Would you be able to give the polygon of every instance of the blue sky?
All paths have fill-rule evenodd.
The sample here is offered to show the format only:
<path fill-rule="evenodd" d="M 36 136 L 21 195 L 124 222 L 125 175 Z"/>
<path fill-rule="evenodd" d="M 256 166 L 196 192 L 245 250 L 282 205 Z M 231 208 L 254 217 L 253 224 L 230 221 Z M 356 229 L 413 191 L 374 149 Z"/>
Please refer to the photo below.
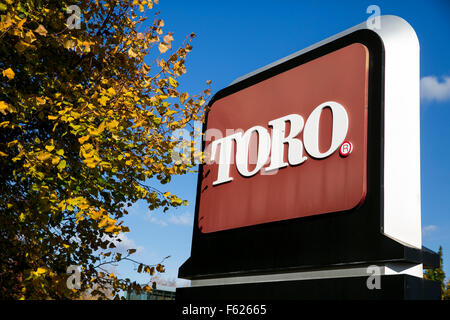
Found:
<path fill-rule="evenodd" d="M 236 78 L 362 22 L 370 16 L 366 12 L 368 5 L 379 5 L 382 15 L 392 14 L 402 17 L 412 25 L 418 35 L 420 43 L 422 90 L 421 113 L 421 159 L 423 244 L 436 251 L 441 244 L 444 250 L 444 265 L 446 273 L 450 277 L 450 160 L 450 40 L 450 21 L 448 17 L 450 6 L 449 0 L 409 1 L 281 1 L 205 1 L 201 0 L 191 1 L 162 0 L 155 8 L 161 12 L 160 16 L 165 22 L 164 30 L 174 32 L 174 48 L 192 31 L 197 35 L 193 43 L 194 48 L 187 60 L 187 74 L 179 81 L 182 89 L 194 94 L 205 88 L 205 80 L 212 79 L 212 93 L 225 87 Z M 124 239 L 121 246 L 138 248 L 135 259 L 148 263 L 157 263 L 167 256 L 172 256 L 165 261 L 166 273 L 161 276 L 167 280 L 175 280 L 179 266 L 189 257 L 195 204 L 196 174 L 190 174 L 185 176 L 175 177 L 170 184 L 160 187 L 164 191 L 169 190 L 190 202 L 189 206 L 170 210 L 164 214 L 158 211 L 149 212 L 144 203 L 134 205 L 125 221 L 131 230 Z M 133 278 L 141 282 L 149 281 L 147 276 L 137 276 L 132 264 L 123 263 L 114 270 L 120 275 Z M 178 281 L 178 285 L 184 285 L 183 281 Z"/>

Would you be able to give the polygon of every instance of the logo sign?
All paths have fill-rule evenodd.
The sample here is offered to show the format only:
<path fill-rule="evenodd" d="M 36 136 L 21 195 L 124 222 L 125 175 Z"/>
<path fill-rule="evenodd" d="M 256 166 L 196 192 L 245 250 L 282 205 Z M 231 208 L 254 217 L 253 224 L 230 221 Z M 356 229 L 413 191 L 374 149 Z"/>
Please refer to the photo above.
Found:
<path fill-rule="evenodd" d="M 236 143 L 236 167 L 239 173 L 243 176 L 249 177 L 254 175 L 259 172 L 266 163 L 271 154 L 270 165 L 262 169 L 267 172 L 285 167 L 288 165 L 297 165 L 302 163 L 308 158 L 303 153 L 303 145 L 301 140 L 295 137 L 302 132 L 304 126 L 304 146 L 309 155 L 317 159 L 322 159 L 328 157 L 337 149 L 339 145 L 346 136 L 348 131 L 348 115 L 344 107 L 338 103 L 331 101 L 320 104 L 312 113 L 305 124 L 303 117 L 297 114 L 288 115 L 268 122 L 268 124 L 272 129 L 272 139 L 267 129 L 261 126 L 255 126 L 249 129 L 243 134 L 239 132 L 221 139 L 215 140 L 212 144 L 212 156 L 210 160 L 214 161 L 217 146 L 220 146 L 220 150 L 218 174 L 217 180 L 212 183 L 216 185 L 234 180 L 230 177 L 231 153 L 233 141 Z M 319 125 L 322 112 L 325 108 L 330 108 L 333 119 L 331 137 L 331 144 L 326 152 L 319 151 Z M 255 169 L 254 167 L 250 172 L 248 168 L 249 163 L 250 141 L 253 133 L 257 133 L 258 137 L 258 144 L 254 150 L 258 150 Z M 284 144 L 287 144 L 288 164 L 283 160 L 284 152 Z M 286 134 L 287 123 L 291 124 L 290 132 Z M 343 149 L 347 151 L 348 141 Z"/>
<path fill-rule="evenodd" d="M 251 274 L 260 277 L 274 275 L 286 280 L 301 270 L 340 268 L 346 265 L 396 262 L 418 266 L 414 275 L 421 277 L 422 252 L 420 214 L 420 83 L 419 44 L 415 32 L 407 22 L 396 16 L 381 16 L 379 29 L 368 29 L 366 22 L 360 24 L 242 77 L 213 96 L 204 130 L 205 163 L 199 166 L 195 217 L 190 258 L 179 268 L 179 277 L 192 280 L 192 292 L 208 292 L 207 297 L 216 294 L 218 286 L 208 287 L 213 283 L 220 285 L 227 281 L 248 281 Z"/>
<path fill-rule="evenodd" d="M 345 141 L 341 146 L 339 150 L 339 152 L 342 157 L 346 157 L 347 156 L 351 153 L 353 149 L 353 144 L 352 146 L 351 142 Z"/>
<path fill-rule="evenodd" d="M 362 43 L 354 43 L 327 54 L 214 101 L 208 114 L 205 148 L 208 162 L 204 165 L 198 213 L 198 226 L 203 234 L 278 221 L 345 211 L 356 207 L 363 202 L 366 194 L 368 72 L 369 51 Z"/>

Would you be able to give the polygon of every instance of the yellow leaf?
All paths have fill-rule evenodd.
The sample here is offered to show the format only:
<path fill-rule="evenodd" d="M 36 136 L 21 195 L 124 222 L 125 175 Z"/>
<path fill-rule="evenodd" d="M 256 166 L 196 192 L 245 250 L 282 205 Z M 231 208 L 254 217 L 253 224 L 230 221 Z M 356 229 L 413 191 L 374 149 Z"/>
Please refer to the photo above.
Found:
<path fill-rule="evenodd" d="M 45 146 L 45 149 L 50 152 L 55 148 L 53 145 L 49 145 Z"/>
<path fill-rule="evenodd" d="M 113 120 L 106 125 L 110 130 L 116 128 L 118 126 L 119 122 L 117 120 Z"/>
<path fill-rule="evenodd" d="M 55 165 L 59 163 L 60 159 L 59 157 L 53 157 L 52 160 L 52 164 Z"/>
<path fill-rule="evenodd" d="M 95 211 L 91 212 L 91 217 L 96 220 L 100 220 L 98 219 L 102 218 L 102 213 L 103 215 L 102 211 Z"/>
<path fill-rule="evenodd" d="M 112 87 L 108 89 L 107 92 L 110 96 L 112 96 L 116 94 L 116 90 L 115 92 L 114 87 L 113 89 Z"/>
<path fill-rule="evenodd" d="M 36 275 L 37 273 L 38 275 L 46 273 L 48 271 L 46 269 L 42 268 L 39 267 L 36 271 Z"/>
<path fill-rule="evenodd" d="M 98 162 L 93 161 L 90 159 L 86 161 L 85 162 L 87 167 L 91 168 L 95 168 L 97 163 Z"/>
<path fill-rule="evenodd" d="M 127 53 L 128 53 L 128 55 L 132 58 L 133 58 L 137 57 L 137 53 L 132 50 L 134 49 L 130 48 Z"/>
<path fill-rule="evenodd" d="M 150 71 L 150 67 L 144 63 L 142 67 L 142 72 L 143 70 L 144 74 L 146 74 Z"/>
<path fill-rule="evenodd" d="M 166 198 L 170 196 L 171 194 L 168 190 L 165 194 L 164 192 L 164 197 L 166 197 Z"/>
<path fill-rule="evenodd" d="M 84 144 L 90 137 L 90 135 L 87 135 L 83 137 L 80 137 L 78 140 L 80 144 Z"/>
<path fill-rule="evenodd" d="M 22 40 L 15 45 L 16 50 L 20 53 L 22 53 L 26 50 L 30 48 L 35 48 L 34 46 Z"/>
<path fill-rule="evenodd" d="M 165 270 L 163 265 L 159 264 L 156 266 L 156 270 L 161 273 L 163 273 Z"/>
<path fill-rule="evenodd" d="M 42 105 L 46 103 L 46 100 L 44 98 L 36 97 L 36 101 L 38 105 Z"/>
<path fill-rule="evenodd" d="M 178 82 L 174 79 L 171 77 L 169 77 L 169 82 L 172 87 L 176 88 L 178 86 Z"/>
<path fill-rule="evenodd" d="M 7 79 L 11 80 L 13 79 L 15 75 L 14 71 L 10 68 L 7 69 L 2 72 L 3 76 L 9 78 Z"/>
<path fill-rule="evenodd" d="M 73 40 L 67 39 L 66 39 L 63 44 L 64 48 L 66 49 L 70 49 L 74 47 L 75 46 L 75 42 Z"/>
<path fill-rule="evenodd" d="M 84 158 L 89 159 L 87 158 L 92 158 L 94 156 L 95 152 L 95 150 L 91 150 L 90 152 L 82 151 L 82 154 Z"/>
<path fill-rule="evenodd" d="M 170 33 L 166 35 L 166 37 L 165 35 L 163 39 L 164 41 L 165 42 L 170 44 L 174 39 Z"/>
<path fill-rule="evenodd" d="M 62 201 L 58 204 L 58 208 L 62 209 L 60 210 L 63 211 L 66 209 L 66 203 L 65 205 L 64 201 Z"/>
<path fill-rule="evenodd" d="M 105 232 L 111 232 L 115 230 L 113 229 L 117 228 L 113 225 L 110 226 L 105 229 Z"/>
<path fill-rule="evenodd" d="M 99 126 L 97 129 L 93 130 L 92 129 L 88 129 L 90 134 L 96 136 L 94 135 L 98 135 L 100 134 L 104 131 L 105 127 L 105 122 L 103 121 Z"/>
<path fill-rule="evenodd" d="M 25 41 L 30 44 L 34 42 L 35 40 L 36 42 L 36 38 L 34 34 L 30 29 L 25 35 Z"/>
<path fill-rule="evenodd" d="M 9 155 L 5 153 L 0 151 L 0 156 L 5 157 L 7 157 Z"/>
<path fill-rule="evenodd" d="M 18 143 L 18 140 L 14 140 L 10 142 L 6 145 L 9 147 L 10 147 Z"/>
<path fill-rule="evenodd" d="M 3 113 L 1 114 L 5 115 L 7 114 L 6 110 L 7 111 L 11 113 L 16 111 L 12 106 L 5 102 L 4 101 L 0 101 L 0 113 Z"/>
<path fill-rule="evenodd" d="M 51 156 L 51 154 L 47 152 L 41 152 L 37 157 L 40 161 L 44 161 L 50 158 Z"/>
<path fill-rule="evenodd" d="M 185 92 L 181 94 L 180 97 L 180 102 L 183 104 L 185 101 L 189 96 L 190 95 L 186 92 Z"/>
<path fill-rule="evenodd" d="M 182 204 L 182 200 L 179 198 L 173 195 L 170 200 L 172 204 L 176 204 L 180 205 Z"/>
<path fill-rule="evenodd" d="M 17 25 L 17 28 L 22 28 L 23 24 L 26 22 L 27 18 L 22 19 Z"/>
<path fill-rule="evenodd" d="M 10 27 L 13 21 L 8 15 L 6 15 L 6 19 L 4 21 L 0 21 L 0 31 L 2 31 Z M 6 7 L 5 5 L 5 9 L 6 11 Z"/>
<path fill-rule="evenodd" d="M 98 99 L 99 103 L 103 106 L 106 106 L 107 101 L 109 101 L 109 97 L 105 96 L 102 96 L 102 97 Z"/>
<path fill-rule="evenodd" d="M 93 149 L 93 145 L 89 143 L 85 144 L 84 144 L 81 146 L 82 152 L 88 152 L 88 151 Z"/>
<path fill-rule="evenodd" d="M 165 115 L 169 116 L 173 114 L 176 114 L 177 112 L 178 111 L 168 109 L 165 114 Z"/>
<path fill-rule="evenodd" d="M 163 53 L 164 53 L 170 48 L 167 45 L 161 42 L 158 47 L 160 52 Z"/>
<path fill-rule="evenodd" d="M 45 37 L 47 35 L 47 31 L 43 25 L 41 24 L 33 31 L 40 35 Z"/>

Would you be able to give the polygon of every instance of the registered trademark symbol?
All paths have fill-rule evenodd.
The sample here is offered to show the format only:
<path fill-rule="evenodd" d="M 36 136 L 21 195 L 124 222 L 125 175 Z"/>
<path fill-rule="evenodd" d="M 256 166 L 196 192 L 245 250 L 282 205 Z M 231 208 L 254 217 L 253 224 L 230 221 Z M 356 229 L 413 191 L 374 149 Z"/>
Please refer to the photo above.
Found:
<path fill-rule="evenodd" d="M 340 155 L 343 157 L 347 157 L 352 151 L 353 150 L 353 146 L 351 142 L 347 141 L 345 141 L 341 146 L 339 150 Z"/>

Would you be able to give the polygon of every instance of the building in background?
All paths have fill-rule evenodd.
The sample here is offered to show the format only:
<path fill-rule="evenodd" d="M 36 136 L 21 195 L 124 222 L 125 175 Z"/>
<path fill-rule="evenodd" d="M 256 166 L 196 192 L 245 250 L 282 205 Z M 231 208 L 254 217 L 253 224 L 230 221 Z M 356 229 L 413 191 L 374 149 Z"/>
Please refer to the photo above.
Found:
<path fill-rule="evenodd" d="M 142 292 L 141 294 L 137 294 L 135 291 L 127 292 L 124 293 L 126 300 L 175 300 L 175 294 L 176 288 L 174 287 L 170 287 L 157 285 L 155 290 L 153 288 L 151 292 Z"/>

